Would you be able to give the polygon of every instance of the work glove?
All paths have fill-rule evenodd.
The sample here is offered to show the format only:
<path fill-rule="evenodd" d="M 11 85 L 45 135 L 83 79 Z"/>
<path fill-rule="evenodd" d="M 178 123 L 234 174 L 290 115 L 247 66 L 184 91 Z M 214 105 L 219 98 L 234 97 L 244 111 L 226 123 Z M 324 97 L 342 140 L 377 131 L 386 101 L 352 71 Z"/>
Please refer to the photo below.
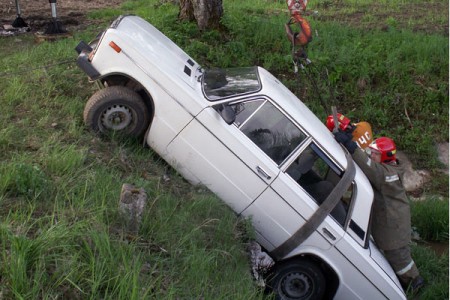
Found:
<path fill-rule="evenodd" d="M 343 145 L 351 154 L 353 154 L 358 146 L 357 146 L 356 142 L 352 141 L 353 136 L 352 136 L 351 132 L 345 132 L 340 130 L 338 131 L 333 133 L 335 137 L 336 141 L 337 141 Z"/>

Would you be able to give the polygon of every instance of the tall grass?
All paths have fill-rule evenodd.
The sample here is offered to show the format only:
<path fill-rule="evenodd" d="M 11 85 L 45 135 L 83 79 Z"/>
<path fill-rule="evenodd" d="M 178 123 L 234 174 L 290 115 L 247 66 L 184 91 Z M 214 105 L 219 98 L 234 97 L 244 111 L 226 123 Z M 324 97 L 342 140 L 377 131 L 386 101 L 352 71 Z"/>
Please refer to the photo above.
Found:
<path fill-rule="evenodd" d="M 421 290 L 419 295 L 408 294 L 408 299 L 417 299 L 417 298 L 425 300 L 442 299 L 449 299 L 449 275 L 448 271 L 449 261 L 449 257 L 448 252 L 438 256 L 434 251 L 427 247 L 419 246 L 416 245 L 412 247 L 412 255 L 421 275 L 425 278 L 425 288 Z"/>
<path fill-rule="evenodd" d="M 247 223 L 240 220 L 214 196 L 197 187 L 192 187 L 172 172 L 169 181 L 161 179 L 169 167 L 154 153 L 135 141 L 100 138 L 85 129 L 82 118 L 83 105 L 95 89 L 73 62 L 76 54 L 73 50 L 79 40 L 91 40 L 101 30 L 95 26 L 82 32 L 73 32 L 73 38 L 35 44 L 32 35 L 22 35 L 19 42 L 11 38 L 0 38 L 0 102 L 2 109 L 0 119 L 0 298 L 13 299 L 262 299 L 262 293 L 251 279 L 245 246 L 252 234 Z M 391 16 L 388 31 L 343 24 L 341 19 L 331 20 L 325 8 L 334 6 L 335 1 L 320 0 L 310 4 L 311 9 L 319 9 L 319 17 L 309 18 L 316 34 L 307 51 L 315 67 L 321 93 L 330 97 L 329 82 L 335 91 L 339 109 L 355 120 L 364 119 L 372 123 L 376 134 L 386 134 L 394 137 L 401 148 L 421 158 L 419 165 L 434 169 L 438 167 L 433 143 L 448 140 L 448 36 L 413 32 L 416 21 L 407 25 L 397 16 Z M 291 47 L 284 35 L 283 25 L 288 19 L 284 1 L 224 1 L 225 13 L 221 29 L 200 32 L 193 23 L 177 22 L 178 7 L 169 1 L 127 1 L 120 7 L 90 13 L 89 17 L 101 20 L 106 25 L 119 14 L 133 13 L 144 17 L 172 39 L 203 65 L 220 67 L 260 65 L 274 73 L 323 119 L 327 115 L 303 74 L 292 74 Z M 430 200 L 413 206 L 413 222 L 422 237 L 439 240 L 448 239 L 448 208 Z M 122 183 L 131 183 L 146 190 L 148 201 L 140 229 L 137 234 L 128 231 L 117 209 Z M 434 284 L 424 293 L 429 299 L 440 298 L 448 286 L 448 261 L 417 245 L 415 259 L 426 279 Z M 370 7 L 370 1 L 340 1 L 348 12 Z M 390 9 L 405 1 L 381 2 Z M 429 190 L 443 189 L 447 178 Z M 367 13 L 365 24 L 377 19 Z M 437 22 L 446 17 L 436 16 Z"/>
<path fill-rule="evenodd" d="M 411 204 L 412 223 L 416 228 L 421 238 L 428 241 L 435 241 L 444 243 L 449 241 L 449 205 L 448 200 L 443 200 L 436 197 L 432 197 L 422 201 L 416 201 Z"/>
<path fill-rule="evenodd" d="M 79 39 L 90 39 L 80 33 L 80 37 L 35 45 L 32 39 L 23 38 L 22 50 L 0 58 L 0 64 L 5 72 L 14 73 L 0 83 L 1 102 L 3 108 L 0 120 L 1 135 L 0 194 L 0 295 L 7 299 L 64 298 L 68 299 L 105 298 L 112 299 L 179 298 L 258 298 L 259 292 L 248 271 L 248 260 L 238 223 L 233 213 L 210 194 L 201 196 L 175 174 L 169 184 L 164 184 L 161 177 L 167 167 L 148 149 L 143 149 L 137 142 L 120 140 L 108 141 L 97 138 L 85 129 L 82 120 L 82 112 L 85 101 L 95 90 L 86 84 L 86 77 L 70 62 L 59 65 L 54 62 L 75 59 L 74 48 Z M 117 210 L 121 186 L 125 182 L 134 183 L 146 189 L 150 200 L 141 231 L 135 236 L 130 236 L 123 224 Z M 236 273 L 243 279 L 239 284 L 235 282 Z M 7 43 L 0 43 L 0 47 L 6 47 Z"/>

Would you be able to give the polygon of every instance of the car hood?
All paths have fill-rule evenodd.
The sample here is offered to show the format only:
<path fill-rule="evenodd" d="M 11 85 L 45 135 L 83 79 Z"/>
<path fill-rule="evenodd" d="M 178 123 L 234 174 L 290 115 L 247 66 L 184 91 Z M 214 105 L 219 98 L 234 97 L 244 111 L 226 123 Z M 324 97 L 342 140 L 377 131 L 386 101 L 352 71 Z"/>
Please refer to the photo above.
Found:
<path fill-rule="evenodd" d="M 149 61 L 157 62 L 157 67 L 169 75 L 179 77 L 192 86 L 196 83 L 196 78 L 199 74 L 200 65 L 195 60 L 188 55 L 177 45 L 171 40 L 152 25 L 140 17 L 136 16 L 120 16 L 111 26 L 110 30 L 118 31 L 115 33 L 128 44 L 132 45 L 139 53 L 143 53 Z"/>

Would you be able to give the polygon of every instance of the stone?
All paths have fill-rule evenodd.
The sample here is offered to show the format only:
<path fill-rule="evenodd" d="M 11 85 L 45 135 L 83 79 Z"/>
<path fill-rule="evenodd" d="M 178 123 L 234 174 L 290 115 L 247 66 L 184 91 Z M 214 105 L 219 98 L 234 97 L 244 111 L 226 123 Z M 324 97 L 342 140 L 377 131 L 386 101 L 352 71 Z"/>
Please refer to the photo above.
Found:
<path fill-rule="evenodd" d="M 446 143 L 441 143 L 437 145 L 438 157 L 439 161 L 443 163 L 446 167 L 447 168 L 443 171 L 447 174 L 449 173 L 449 144 L 448 142 Z"/>
<path fill-rule="evenodd" d="M 412 163 L 404 153 L 398 150 L 397 154 L 397 158 L 404 167 L 405 168 L 405 172 L 403 180 L 403 184 L 407 192 L 412 192 L 422 188 L 424 184 L 430 180 L 430 172 L 423 170 L 414 170 Z"/>
<path fill-rule="evenodd" d="M 137 233 L 142 219 L 142 215 L 147 201 L 147 194 L 143 188 L 137 188 L 130 184 L 123 184 L 120 197 L 119 206 L 119 211 L 125 220 L 128 230 L 132 233 Z"/>
<path fill-rule="evenodd" d="M 252 266 L 252 273 L 256 281 L 259 286 L 263 287 L 265 286 L 264 275 L 271 269 L 275 262 L 266 252 L 262 251 L 261 247 L 256 241 L 252 241 L 248 246 L 248 250 L 250 254 L 251 268 Z"/>

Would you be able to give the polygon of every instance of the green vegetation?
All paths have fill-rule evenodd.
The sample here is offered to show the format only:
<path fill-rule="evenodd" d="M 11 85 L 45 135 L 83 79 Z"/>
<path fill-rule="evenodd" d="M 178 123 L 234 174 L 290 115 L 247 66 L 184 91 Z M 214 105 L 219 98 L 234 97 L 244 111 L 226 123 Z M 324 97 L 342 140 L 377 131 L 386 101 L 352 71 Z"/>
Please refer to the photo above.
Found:
<path fill-rule="evenodd" d="M 73 62 L 78 41 L 92 39 L 104 27 L 94 26 L 80 32 L 73 32 L 73 38 L 35 44 L 32 34 L 0 39 L 0 102 L 2 109 L 0 118 L 0 299 L 62 298 L 67 299 L 262 299 L 262 293 L 252 280 L 245 248 L 250 234 L 245 223 L 236 219 L 233 213 L 212 195 L 188 184 L 174 173 L 168 183 L 161 179 L 167 167 L 150 149 L 143 148 L 135 141 L 98 138 L 84 128 L 82 114 L 84 105 L 95 89 Z M 433 172 L 433 181 L 424 189 L 429 193 L 444 195 L 444 200 L 429 199 L 412 205 L 413 224 L 423 238 L 448 243 L 448 175 L 440 172 L 434 143 L 448 141 L 448 56 L 448 1 L 417 1 L 320 0 L 309 3 L 309 10 L 319 10 L 318 16 L 308 18 L 316 35 L 308 50 L 321 95 L 354 120 L 368 120 L 377 135 L 389 135 L 414 159 L 416 168 L 426 168 Z M 327 114 L 304 73 L 294 74 L 289 45 L 283 27 L 288 18 L 284 1 L 224 1 L 225 14 L 221 29 L 199 32 L 195 24 L 177 22 L 178 7 L 167 1 L 132 0 L 117 8 L 91 12 L 88 16 L 102 21 L 105 26 L 119 14 L 135 14 L 144 17 L 172 39 L 203 65 L 220 67 L 258 65 L 265 67 L 279 78 L 323 120 Z M 414 258 L 428 284 L 420 299 L 448 299 L 448 255 L 439 256 L 421 244 L 413 247 Z M 149 199 L 141 228 L 137 236 L 124 229 L 117 209 L 122 183 L 131 183 L 146 190 Z M 327 83 L 331 82 L 332 94 Z"/>
<path fill-rule="evenodd" d="M 419 266 L 421 274 L 426 279 L 426 286 L 420 293 L 418 296 L 411 295 L 411 293 L 407 294 L 409 299 L 423 299 L 427 300 L 438 299 L 449 299 L 449 293 L 448 289 L 449 285 L 448 269 L 449 265 L 449 257 L 448 252 L 438 256 L 433 250 L 428 247 L 420 246 L 412 246 L 412 255 L 417 265 Z"/>
<path fill-rule="evenodd" d="M 412 216 L 412 222 L 416 228 L 421 238 L 428 241 L 448 242 L 449 238 L 449 202 L 433 197 L 432 197 L 422 201 L 417 201 L 412 204 L 411 212 Z"/>

